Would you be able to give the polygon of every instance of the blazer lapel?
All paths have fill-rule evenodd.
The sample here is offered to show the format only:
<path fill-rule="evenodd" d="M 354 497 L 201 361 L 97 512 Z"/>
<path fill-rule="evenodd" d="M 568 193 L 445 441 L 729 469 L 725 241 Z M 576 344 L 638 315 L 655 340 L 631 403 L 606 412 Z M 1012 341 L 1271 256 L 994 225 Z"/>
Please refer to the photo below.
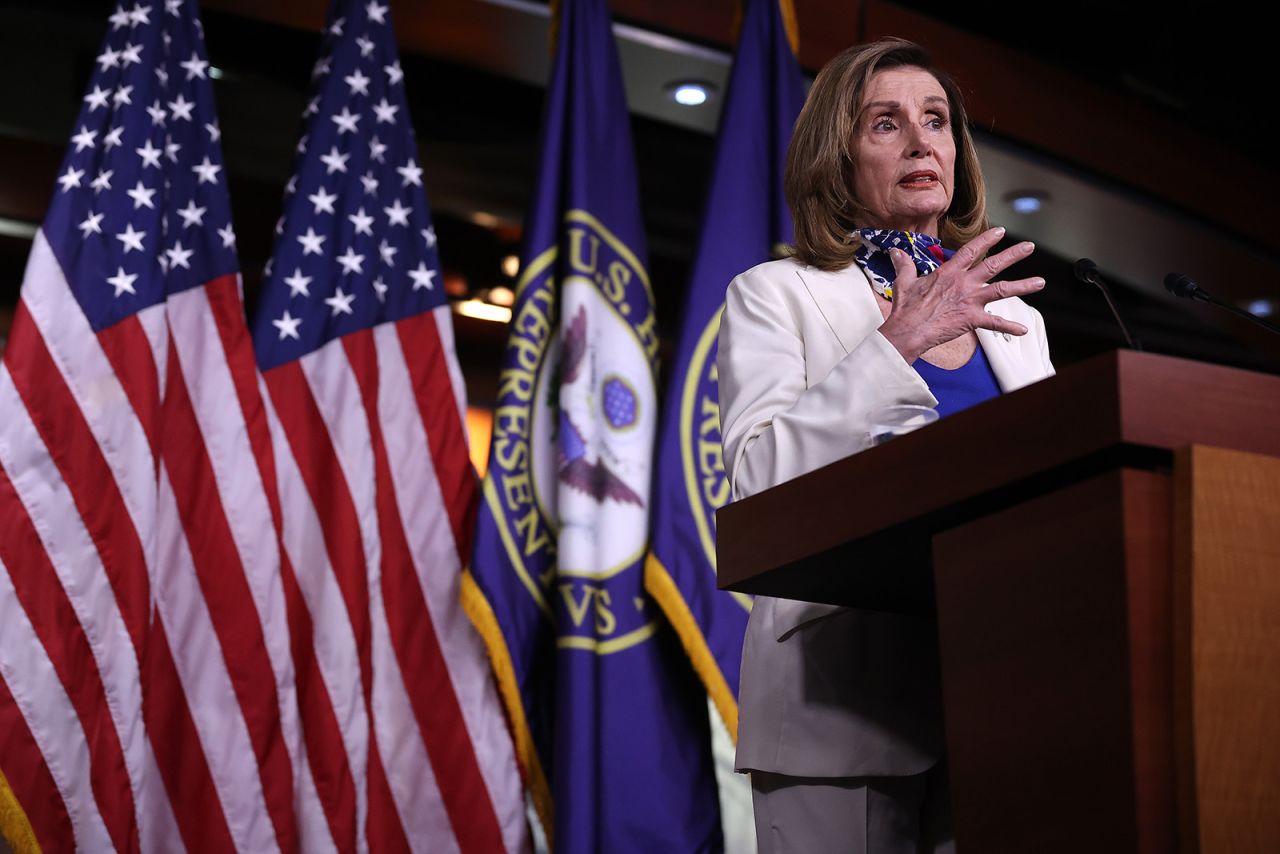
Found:
<path fill-rule="evenodd" d="M 1010 392 L 1039 379 L 1025 363 L 1017 343 L 1012 336 L 986 329 L 977 329 L 977 336 L 1002 392 Z"/>
<path fill-rule="evenodd" d="M 873 293 L 860 268 L 855 263 L 840 271 L 827 272 L 808 267 L 797 270 L 797 274 L 846 355 L 860 343 L 883 322 Z"/>

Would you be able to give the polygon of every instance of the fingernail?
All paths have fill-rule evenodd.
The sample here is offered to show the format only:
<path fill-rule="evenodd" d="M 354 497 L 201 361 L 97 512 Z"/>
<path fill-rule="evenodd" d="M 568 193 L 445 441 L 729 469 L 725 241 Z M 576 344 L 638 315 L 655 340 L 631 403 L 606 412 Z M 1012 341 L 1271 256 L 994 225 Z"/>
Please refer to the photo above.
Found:
<path fill-rule="evenodd" d="M 1034 281 L 1034 285 L 1038 288 L 1043 288 L 1046 283 L 1045 279 L 1038 277 Z"/>
<path fill-rule="evenodd" d="M 1007 230 L 1003 227 L 996 227 L 995 231 L 996 231 L 999 237 L 1003 237 Z"/>
<path fill-rule="evenodd" d="M 1022 244 L 1022 251 L 1028 253 L 1032 252 L 1035 248 L 1035 243 L 1028 241 Z"/>

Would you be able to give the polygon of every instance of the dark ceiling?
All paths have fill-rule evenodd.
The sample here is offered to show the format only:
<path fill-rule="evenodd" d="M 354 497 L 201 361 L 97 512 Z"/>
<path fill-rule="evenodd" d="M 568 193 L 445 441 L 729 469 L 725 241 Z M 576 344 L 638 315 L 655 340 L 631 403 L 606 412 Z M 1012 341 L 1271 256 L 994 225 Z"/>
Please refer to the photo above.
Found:
<path fill-rule="evenodd" d="M 1121 3 L 1098 0 L 1037 4 L 940 2 L 921 0 L 910 7 L 960 30 L 976 34 L 1140 102 L 1250 157 L 1270 158 L 1272 146 L 1263 130 L 1267 110 L 1259 100 L 1260 90 L 1275 84 L 1274 34 L 1266 27 L 1252 25 L 1243 7 L 1228 14 L 1212 15 L 1206 7 L 1180 9 L 1175 4 L 1144 2 Z"/>

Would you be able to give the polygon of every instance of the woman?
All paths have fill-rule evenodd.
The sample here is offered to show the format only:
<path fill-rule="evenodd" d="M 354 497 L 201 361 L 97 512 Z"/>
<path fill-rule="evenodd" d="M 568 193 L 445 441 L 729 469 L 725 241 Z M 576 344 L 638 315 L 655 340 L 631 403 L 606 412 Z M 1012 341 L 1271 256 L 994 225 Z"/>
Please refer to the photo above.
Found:
<path fill-rule="evenodd" d="M 1027 242 L 986 258 L 1005 232 L 986 226 L 984 185 L 957 86 L 914 43 L 891 39 L 844 51 L 820 72 L 798 121 L 788 154 L 785 187 L 795 226 L 794 257 L 757 266 L 729 285 L 718 350 L 724 449 L 734 496 L 739 499 L 862 450 L 868 445 L 868 415 L 886 404 L 919 404 L 952 411 L 1052 375 L 1041 317 L 1017 298 L 1043 288 L 1041 278 L 993 282 L 1007 267 L 1033 252 Z M 751 774 L 760 851 L 911 851 L 942 844 L 949 835 L 936 640 L 929 620 L 762 597 L 754 605 L 744 644 L 737 767 Z"/>

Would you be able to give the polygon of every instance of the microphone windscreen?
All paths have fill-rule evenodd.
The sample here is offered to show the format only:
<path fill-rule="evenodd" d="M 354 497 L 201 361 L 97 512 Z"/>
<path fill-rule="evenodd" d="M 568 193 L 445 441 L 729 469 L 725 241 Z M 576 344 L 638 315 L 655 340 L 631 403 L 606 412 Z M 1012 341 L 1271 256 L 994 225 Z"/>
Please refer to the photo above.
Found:
<path fill-rule="evenodd" d="M 1191 299 L 1195 297 L 1200 289 L 1197 284 L 1186 275 L 1170 271 L 1166 276 L 1164 282 L 1166 289 L 1176 296 Z"/>
<path fill-rule="evenodd" d="M 1073 271 L 1076 278 L 1083 283 L 1096 285 L 1097 264 L 1090 259 L 1086 258 L 1080 258 L 1075 263 L 1073 267 Z"/>

